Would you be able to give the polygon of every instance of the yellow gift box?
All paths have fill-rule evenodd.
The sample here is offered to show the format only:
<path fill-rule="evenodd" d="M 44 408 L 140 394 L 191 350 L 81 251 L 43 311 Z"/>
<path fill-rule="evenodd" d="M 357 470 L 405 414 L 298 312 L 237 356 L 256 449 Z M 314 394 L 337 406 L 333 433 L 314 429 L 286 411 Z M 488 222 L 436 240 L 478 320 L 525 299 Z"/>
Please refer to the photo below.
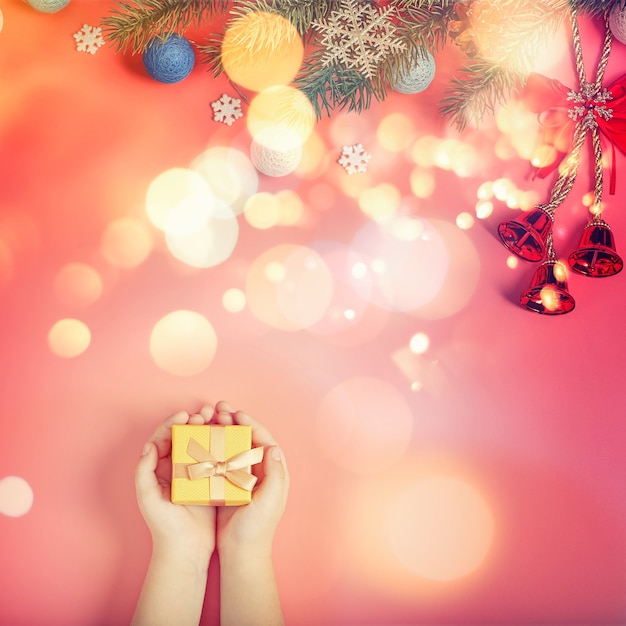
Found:
<path fill-rule="evenodd" d="M 251 465 L 261 462 L 263 455 L 263 447 L 251 448 L 251 427 L 238 425 L 172 425 L 172 464 L 171 501 L 178 504 L 219 506 L 226 505 L 244 505 L 250 503 L 252 490 L 257 479 L 250 471 Z"/>

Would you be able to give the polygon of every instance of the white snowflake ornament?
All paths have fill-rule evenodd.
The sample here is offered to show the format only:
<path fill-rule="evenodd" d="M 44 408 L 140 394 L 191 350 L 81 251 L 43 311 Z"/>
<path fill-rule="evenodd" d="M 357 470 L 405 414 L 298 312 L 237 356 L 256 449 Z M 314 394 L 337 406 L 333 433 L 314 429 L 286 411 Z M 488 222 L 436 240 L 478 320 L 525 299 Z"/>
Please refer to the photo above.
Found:
<path fill-rule="evenodd" d="M 380 64 L 388 55 L 404 51 L 406 47 L 396 34 L 396 30 L 390 18 L 391 14 L 394 10 L 393 6 L 379 8 L 371 4 L 352 0 L 341 0 L 339 7 L 324 21 L 313 22 L 313 28 L 321 34 L 321 44 L 325 49 L 322 61 L 324 66 L 337 65 L 347 69 L 354 69 L 368 78 L 373 78 L 378 72 Z"/>
<path fill-rule="evenodd" d="M 72 35 L 76 42 L 76 49 L 80 52 L 86 52 L 94 55 L 97 51 L 105 42 L 102 35 L 102 31 L 100 27 L 94 27 L 84 24 L 80 31 Z"/>
<path fill-rule="evenodd" d="M 339 158 L 338 162 L 346 170 L 348 174 L 354 174 L 360 172 L 366 172 L 368 163 L 371 157 L 371 155 L 365 151 L 361 143 L 350 146 L 343 146 L 341 157 Z"/>
<path fill-rule="evenodd" d="M 242 117 L 243 115 L 241 108 L 241 100 L 236 98 L 231 97 L 224 93 L 219 99 L 211 104 L 214 111 L 214 121 L 221 122 L 230 126 L 238 119 Z"/>

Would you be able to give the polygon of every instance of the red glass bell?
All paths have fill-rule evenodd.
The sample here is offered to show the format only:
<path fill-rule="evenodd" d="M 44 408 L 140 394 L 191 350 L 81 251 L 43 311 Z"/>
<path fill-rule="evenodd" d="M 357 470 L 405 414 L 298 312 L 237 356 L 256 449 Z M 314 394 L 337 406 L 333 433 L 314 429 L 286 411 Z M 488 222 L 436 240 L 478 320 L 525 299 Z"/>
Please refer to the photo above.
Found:
<path fill-rule="evenodd" d="M 520 305 L 530 311 L 546 315 L 559 315 L 567 313 L 573 310 L 575 306 L 575 300 L 568 291 L 567 284 L 567 268 L 562 262 L 554 260 L 548 260 L 537 269 L 529 287 L 520 297 Z"/>
<path fill-rule="evenodd" d="M 609 226 L 606 222 L 600 219 L 593 219 L 584 229 L 578 249 L 569 256 L 569 264 L 573 271 L 590 277 L 603 277 L 615 275 L 623 269 L 623 262 L 620 256 L 616 253 L 613 235 Z"/>
<path fill-rule="evenodd" d="M 500 223 L 498 230 L 499 235 L 504 245 L 515 254 L 525 260 L 536 262 L 544 258 L 546 250 L 546 242 L 551 230 L 553 221 L 552 216 L 541 208 L 536 208 L 526 214 L 518 220 L 511 220 Z"/>

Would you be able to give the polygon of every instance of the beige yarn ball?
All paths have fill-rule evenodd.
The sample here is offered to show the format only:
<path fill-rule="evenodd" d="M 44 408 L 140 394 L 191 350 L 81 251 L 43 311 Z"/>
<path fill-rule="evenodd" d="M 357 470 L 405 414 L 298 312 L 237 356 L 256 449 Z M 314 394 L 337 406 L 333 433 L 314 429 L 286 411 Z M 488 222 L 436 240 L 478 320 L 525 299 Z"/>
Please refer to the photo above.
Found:
<path fill-rule="evenodd" d="M 617 40 L 621 43 L 626 43 L 626 8 L 616 3 L 609 16 L 609 26 L 612 33 L 616 40 Z"/>
<path fill-rule="evenodd" d="M 256 169 L 262 173 L 274 177 L 279 177 L 284 176 L 294 171 L 300 163 L 302 156 L 302 149 L 300 145 L 283 150 L 268 147 L 253 139 L 250 151 L 251 160 Z"/>

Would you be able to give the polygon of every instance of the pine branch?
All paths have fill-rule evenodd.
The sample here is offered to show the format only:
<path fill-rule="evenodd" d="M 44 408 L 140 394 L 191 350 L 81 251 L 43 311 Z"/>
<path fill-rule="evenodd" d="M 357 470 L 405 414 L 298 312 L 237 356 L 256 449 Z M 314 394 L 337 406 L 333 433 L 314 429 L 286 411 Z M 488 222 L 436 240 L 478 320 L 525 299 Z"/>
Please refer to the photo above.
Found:
<path fill-rule="evenodd" d="M 308 97 L 312 104 L 318 119 L 325 113 L 329 116 L 334 109 L 353 111 L 359 113 L 369 108 L 373 98 L 380 100 L 385 97 L 384 91 L 381 93 L 372 82 L 353 69 L 345 69 L 336 65 L 324 66 L 319 59 L 319 51 L 315 52 L 304 64 L 295 81 L 296 86 Z"/>
<path fill-rule="evenodd" d="M 481 59 L 478 59 L 461 71 L 462 77 L 453 77 L 447 91 L 447 95 L 442 99 L 439 109 L 442 115 L 449 117 L 458 130 L 462 131 L 469 122 L 480 123 L 485 113 L 494 111 L 496 105 L 505 102 L 513 91 L 523 82 L 525 75 L 505 70 Z"/>
<path fill-rule="evenodd" d="M 397 14 L 401 24 L 398 30 L 399 35 L 409 50 L 413 50 L 417 48 L 425 48 L 432 51 L 443 49 L 447 39 L 447 24 L 454 12 L 454 2 L 447 0 L 431 1 L 417 0 L 399 0 L 396 5 L 398 9 Z"/>
<path fill-rule="evenodd" d="M 621 5 L 622 9 L 626 3 L 625 0 L 569 0 L 569 4 L 572 9 L 578 9 L 579 12 L 585 13 L 591 16 L 595 16 L 602 15 L 606 10 L 610 10 L 615 5 Z"/>
<path fill-rule="evenodd" d="M 193 24 L 199 25 L 216 14 L 225 12 L 228 5 L 228 0 L 133 0 L 118 3 L 117 7 L 112 10 L 112 14 L 102 20 L 101 25 L 107 39 L 115 45 L 117 52 L 124 51 L 130 48 L 134 54 L 143 50 L 150 39 L 156 36 L 164 37 L 171 33 L 183 34 L 186 29 Z"/>

